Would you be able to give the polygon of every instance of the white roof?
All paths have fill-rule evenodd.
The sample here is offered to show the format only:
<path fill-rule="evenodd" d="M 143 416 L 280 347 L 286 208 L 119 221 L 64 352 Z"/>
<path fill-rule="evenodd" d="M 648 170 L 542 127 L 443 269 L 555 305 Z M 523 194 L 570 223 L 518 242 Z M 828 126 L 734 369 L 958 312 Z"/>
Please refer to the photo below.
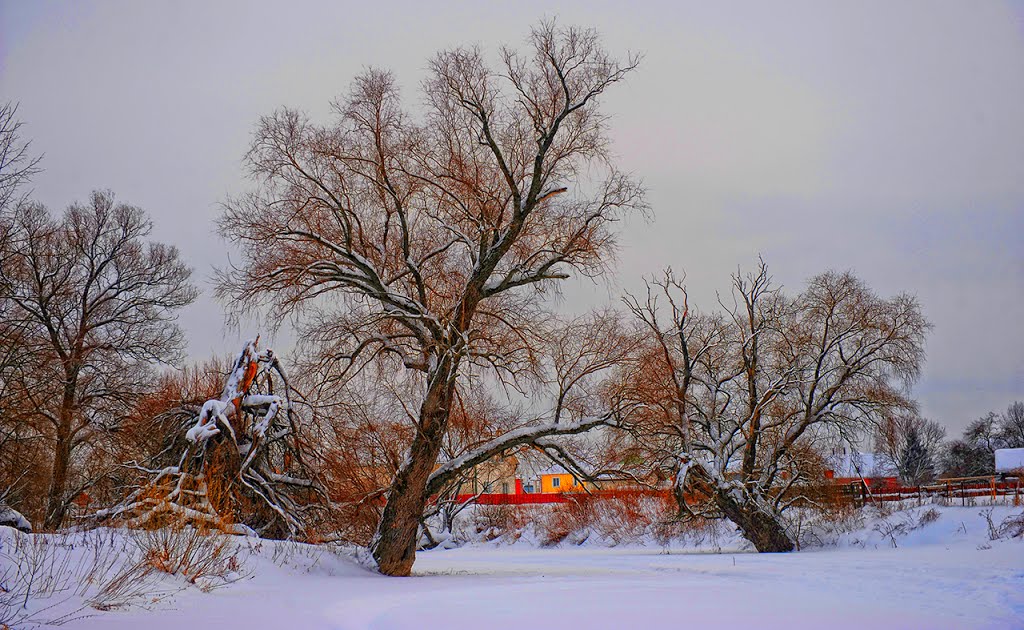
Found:
<path fill-rule="evenodd" d="M 1012 449 L 999 449 L 995 450 L 995 471 L 1001 473 L 1010 472 L 1016 470 L 1024 469 L 1024 448 L 1014 448 Z"/>

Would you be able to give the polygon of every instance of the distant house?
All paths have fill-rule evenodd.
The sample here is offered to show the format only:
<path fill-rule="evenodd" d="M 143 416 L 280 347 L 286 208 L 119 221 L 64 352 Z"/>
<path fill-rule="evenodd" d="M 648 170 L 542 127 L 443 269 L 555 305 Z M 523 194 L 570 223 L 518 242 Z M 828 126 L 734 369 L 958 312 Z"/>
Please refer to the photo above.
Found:
<path fill-rule="evenodd" d="M 515 456 L 502 459 L 494 459 L 477 466 L 470 472 L 469 476 L 459 489 L 458 495 L 473 495 L 482 493 L 491 494 L 523 494 L 522 482 L 516 477 L 519 463 Z"/>

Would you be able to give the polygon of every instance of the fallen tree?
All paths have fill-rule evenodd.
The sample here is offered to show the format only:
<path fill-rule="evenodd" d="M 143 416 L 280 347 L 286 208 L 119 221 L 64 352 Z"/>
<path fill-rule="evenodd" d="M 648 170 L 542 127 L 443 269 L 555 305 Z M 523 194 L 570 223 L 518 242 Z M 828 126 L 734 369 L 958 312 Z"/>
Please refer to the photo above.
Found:
<path fill-rule="evenodd" d="M 270 537 L 307 537 L 308 517 L 323 506 L 323 493 L 306 464 L 298 420 L 291 399 L 292 390 L 282 366 L 271 349 L 258 351 L 258 338 L 247 343 L 234 364 L 220 397 L 205 401 L 199 409 L 178 409 L 171 411 L 188 420 L 180 428 L 187 438 L 175 464 L 157 468 L 132 464 L 146 479 L 119 505 L 96 513 L 94 519 L 118 521 L 129 527 L 160 527 L 170 523 L 189 523 L 200 527 Z"/>

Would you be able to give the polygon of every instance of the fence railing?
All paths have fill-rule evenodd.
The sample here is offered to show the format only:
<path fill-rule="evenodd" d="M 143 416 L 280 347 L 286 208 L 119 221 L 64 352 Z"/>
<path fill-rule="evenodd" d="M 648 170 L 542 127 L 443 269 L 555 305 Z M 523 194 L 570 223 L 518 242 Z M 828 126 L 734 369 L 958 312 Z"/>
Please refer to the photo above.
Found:
<path fill-rule="evenodd" d="M 960 500 L 963 506 L 978 498 L 994 498 L 1012 496 L 1014 505 L 1020 505 L 1024 498 L 1024 485 L 1021 478 L 1002 478 L 995 476 L 969 477 L 943 479 L 918 486 L 904 486 L 897 484 L 868 484 L 862 481 L 850 482 L 844 486 L 844 493 L 858 505 L 905 500 L 917 498 L 922 501 L 938 497 L 950 500 Z"/>

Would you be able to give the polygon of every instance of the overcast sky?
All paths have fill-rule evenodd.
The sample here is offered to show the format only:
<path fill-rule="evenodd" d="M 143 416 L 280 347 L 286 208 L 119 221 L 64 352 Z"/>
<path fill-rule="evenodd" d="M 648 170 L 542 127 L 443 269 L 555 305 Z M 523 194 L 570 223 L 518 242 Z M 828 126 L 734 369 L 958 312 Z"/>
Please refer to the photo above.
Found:
<path fill-rule="evenodd" d="M 641 68 L 605 100 L 620 165 L 645 179 L 655 219 L 626 224 L 618 273 L 612 286 L 574 285 L 565 292 L 565 307 L 578 309 L 612 300 L 667 264 L 687 272 L 692 295 L 707 308 L 737 266 L 750 267 L 761 253 L 778 281 L 795 293 L 809 276 L 827 269 L 851 269 L 885 296 L 906 290 L 917 295 L 935 328 L 927 343 L 928 363 L 916 391 L 925 412 L 957 433 L 969 420 L 1024 397 L 1024 4 L 995 2 L 701 3 L 667 2 L 426 2 L 0 2 L 0 101 L 19 101 L 26 134 L 45 157 L 33 196 L 58 210 L 102 187 L 147 210 L 156 223 L 155 238 L 179 246 L 206 294 L 182 316 L 193 358 L 236 351 L 240 339 L 254 332 L 227 330 L 208 286 L 212 267 L 225 264 L 230 248 L 211 226 L 221 200 L 246 188 L 241 160 L 256 119 L 282 105 L 301 108 L 323 121 L 333 98 L 366 66 L 390 67 L 412 100 L 429 56 L 441 48 L 477 42 L 494 52 L 500 44 L 522 44 L 530 25 L 545 16 L 599 29 L 611 51 L 644 53 Z"/>

